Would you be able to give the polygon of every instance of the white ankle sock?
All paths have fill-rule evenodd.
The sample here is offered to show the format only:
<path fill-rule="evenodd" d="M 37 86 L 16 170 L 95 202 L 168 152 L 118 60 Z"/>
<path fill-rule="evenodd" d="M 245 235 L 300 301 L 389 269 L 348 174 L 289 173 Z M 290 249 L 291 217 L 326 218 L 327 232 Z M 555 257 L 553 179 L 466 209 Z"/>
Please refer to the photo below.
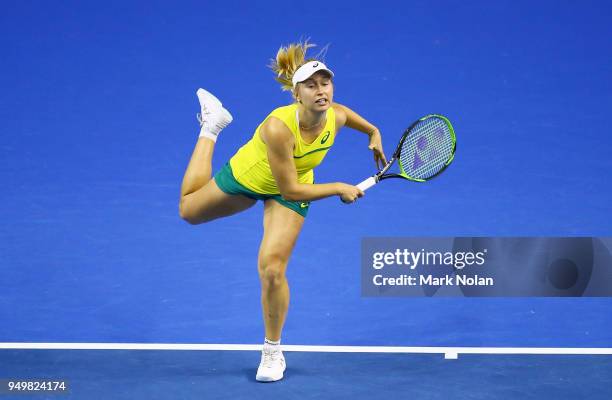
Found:
<path fill-rule="evenodd" d="M 265 337 L 264 344 L 264 345 L 273 346 L 280 346 L 280 342 L 281 343 L 280 339 L 277 341 L 273 341 L 266 338 Z"/>
<path fill-rule="evenodd" d="M 216 135 L 204 129 L 204 127 L 202 127 L 200 131 L 199 137 L 205 137 L 210 139 L 216 142 L 218 135 Z"/>

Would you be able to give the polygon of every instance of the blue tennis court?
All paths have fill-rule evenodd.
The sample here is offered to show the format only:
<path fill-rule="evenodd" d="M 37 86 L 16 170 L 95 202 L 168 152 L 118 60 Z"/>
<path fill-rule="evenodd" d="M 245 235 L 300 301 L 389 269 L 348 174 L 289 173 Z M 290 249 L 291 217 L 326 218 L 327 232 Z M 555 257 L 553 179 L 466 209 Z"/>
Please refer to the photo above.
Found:
<path fill-rule="evenodd" d="M 65 379 L 71 384 L 67 398 L 299 398 L 445 398 L 606 399 L 612 380 L 612 302 L 609 297 L 365 297 L 361 291 L 361 242 L 365 237 L 566 237 L 609 237 L 612 198 L 609 117 L 612 104 L 609 2 L 444 1 L 432 2 L 321 3 L 159 2 L 52 3 L 37 1 L 4 4 L 0 19 L 0 40 L 3 56 L 0 65 L 0 178 L 4 184 L 0 196 L 0 379 Z M 178 213 L 181 180 L 198 135 L 196 89 L 202 86 L 219 97 L 235 119 L 220 135 L 213 158 L 213 170 L 217 172 L 248 139 L 272 109 L 292 102 L 291 94 L 281 91 L 267 65 L 280 46 L 308 37 L 320 47 L 330 44 L 325 63 L 334 69 L 335 100 L 354 109 L 381 129 L 386 152 L 390 154 L 405 128 L 416 119 L 430 113 L 443 113 L 454 123 L 458 149 L 452 165 L 438 179 L 422 184 L 390 179 L 367 191 L 355 204 L 345 205 L 335 197 L 313 202 L 287 269 L 292 299 L 282 337 L 288 367 L 284 381 L 263 385 L 254 381 L 263 333 L 257 260 L 262 231 L 262 203 L 238 215 L 197 226 L 184 223 Z M 344 127 L 322 165 L 315 170 L 316 182 L 359 182 L 376 172 L 365 135 Z M 34 398 L 56 398 L 58 393 L 36 393 Z M 490 349 L 473 355 L 465 349 Z"/>

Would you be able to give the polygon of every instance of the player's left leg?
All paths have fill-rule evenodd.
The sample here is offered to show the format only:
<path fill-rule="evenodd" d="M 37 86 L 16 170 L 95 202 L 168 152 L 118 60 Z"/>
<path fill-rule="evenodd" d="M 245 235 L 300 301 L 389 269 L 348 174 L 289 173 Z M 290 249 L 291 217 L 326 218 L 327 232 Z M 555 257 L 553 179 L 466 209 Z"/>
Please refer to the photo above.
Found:
<path fill-rule="evenodd" d="M 258 269 L 262 293 L 261 298 L 265 328 L 266 341 L 262 357 L 262 362 L 258 371 L 257 380 L 264 381 L 273 381 L 281 379 L 285 368 L 285 364 L 279 343 L 289 304 L 289 288 L 285 273 L 290 256 L 302 227 L 305 217 L 271 199 L 265 202 L 264 209 L 264 233 L 260 248 L 258 260 Z"/>

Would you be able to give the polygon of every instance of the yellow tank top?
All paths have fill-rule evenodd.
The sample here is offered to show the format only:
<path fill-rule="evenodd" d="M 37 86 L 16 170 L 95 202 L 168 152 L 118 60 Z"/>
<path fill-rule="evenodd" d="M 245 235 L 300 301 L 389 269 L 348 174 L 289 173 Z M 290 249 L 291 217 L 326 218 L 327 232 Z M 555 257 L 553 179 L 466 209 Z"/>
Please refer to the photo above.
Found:
<path fill-rule="evenodd" d="M 243 146 L 237 152 L 230 160 L 230 164 L 235 179 L 242 185 L 255 192 L 263 194 L 279 194 L 280 191 L 273 176 L 268 162 L 266 146 L 259 134 L 260 129 L 264 122 L 272 116 L 282 120 L 294 135 L 295 143 L 293 151 L 293 157 L 297 172 L 299 183 L 314 183 L 313 169 L 319 165 L 334 142 L 336 130 L 335 123 L 335 113 L 332 107 L 327 110 L 325 126 L 317 138 L 310 144 L 305 142 L 300 135 L 297 118 L 297 103 L 273 110 L 257 128 L 252 138 Z"/>

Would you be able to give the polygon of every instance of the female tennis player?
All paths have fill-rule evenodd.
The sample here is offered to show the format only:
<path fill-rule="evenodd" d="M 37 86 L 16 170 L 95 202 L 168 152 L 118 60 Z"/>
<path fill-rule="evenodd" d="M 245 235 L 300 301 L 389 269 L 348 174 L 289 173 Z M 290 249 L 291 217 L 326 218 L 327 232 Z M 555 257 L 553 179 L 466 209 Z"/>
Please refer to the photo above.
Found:
<path fill-rule="evenodd" d="M 264 233 L 258 256 L 258 268 L 262 293 L 261 298 L 265 328 L 265 337 L 261 361 L 255 378 L 259 381 L 269 382 L 282 379 L 285 368 L 285 361 L 280 346 L 281 334 L 289 305 L 289 289 L 285 273 L 290 256 L 308 211 L 310 202 L 332 196 L 339 196 L 344 203 L 352 203 L 365 194 L 354 185 L 339 182 L 314 184 L 313 169 L 319 165 L 334 142 L 338 130 L 344 125 L 369 135 L 369 149 L 373 151 L 375 164 L 386 163 L 380 132 L 376 127 L 347 107 L 334 102 L 333 72 L 317 57 L 306 60 L 306 51 L 314 45 L 306 41 L 280 48 L 270 67 L 275 72 L 283 90 L 291 90 L 295 103 L 274 109 L 257 128 L 252 138 L 211 178 L 213 150 L 221 130 L 232 121 L 232 116 L 215 96 L 203 89 L 197 91 L 201 109 L 200 119 L 201 127 L 200 135 L 183 178 L 180 203 L 180 216 L 193 225 L 238 213 L 252 206 L 259 200 L 264 202 Z"/>

